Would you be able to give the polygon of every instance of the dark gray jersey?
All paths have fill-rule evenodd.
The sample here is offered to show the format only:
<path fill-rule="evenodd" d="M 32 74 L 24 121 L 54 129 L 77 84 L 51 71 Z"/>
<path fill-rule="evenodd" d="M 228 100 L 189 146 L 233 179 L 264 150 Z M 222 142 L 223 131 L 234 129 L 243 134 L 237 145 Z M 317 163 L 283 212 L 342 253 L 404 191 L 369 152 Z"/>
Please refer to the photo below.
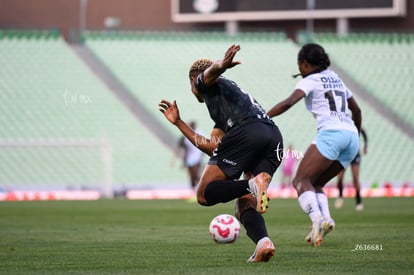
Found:
<path fill-rule="evenodd" d="M 195 87 L 202 96 L 207 106 L 210 116 L 215 123 L 215 128 L 220 128 L 226 133 L 233 127 L 240 125 L 249 118 L 257 118 L 264 119 L 270 122 L 271 121 L 262 107 L 252 96 L 245 92 L 234 82 L 222 76 L 218 80 L 215 84 L 208 86 L 204 85 L 202 74 L 201 74 L 196 78 Z"/>

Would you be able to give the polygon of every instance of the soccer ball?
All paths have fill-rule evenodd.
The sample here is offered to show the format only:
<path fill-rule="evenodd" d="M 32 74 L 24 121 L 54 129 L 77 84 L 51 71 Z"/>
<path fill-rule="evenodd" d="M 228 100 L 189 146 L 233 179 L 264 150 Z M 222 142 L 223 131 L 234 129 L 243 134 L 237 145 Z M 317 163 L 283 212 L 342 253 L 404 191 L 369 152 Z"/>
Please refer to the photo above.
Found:
<path fill-rule="evenodd" d="M 215 242 L 220 243 L 231 243 L 236 241 L 240 234 L 240 224 L 238 220 L 233 216 L 229 214 L 222 214 L 213 218 L 211 222 L 209 227 L 210 235 Z"/>

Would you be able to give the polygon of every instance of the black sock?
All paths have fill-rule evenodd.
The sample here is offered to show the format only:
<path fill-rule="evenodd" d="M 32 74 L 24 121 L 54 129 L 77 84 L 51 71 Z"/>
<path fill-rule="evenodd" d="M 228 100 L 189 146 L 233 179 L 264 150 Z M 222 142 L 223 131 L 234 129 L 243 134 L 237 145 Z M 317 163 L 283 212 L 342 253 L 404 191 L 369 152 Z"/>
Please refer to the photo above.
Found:
<path fill-rule="evenodd" d="M 204 194 L 206 202 L 208 206 L 214 205 L 218 203 L 224 203 L 235 199 L 249 193 L 248 189 L 249 187 L 248 180 L 222 180 L 220 181 L 214 181 L 209 183 L 206 188 Z"/>
<path fill-rule="evenodd" d="M 250 208 L 241 213 L 241 215 L 240 220 L 247 232 L 247 236 L 251 239 L 253 240 L 253 242 L 257 244 L 258 241 L 264 237 L 267 237 L 268 235 L 265 223 L 265 221 L 261 214 L 258 213 L 256 209 L 252 208 Z"/>
<path fill-rule="evenodd" d="M 360 192 L 358 191 L 356 191 L 356 195 L 355 200 L 356 198 L 356 204 L 360 204 L 362 201 L 360 194 Z"/>

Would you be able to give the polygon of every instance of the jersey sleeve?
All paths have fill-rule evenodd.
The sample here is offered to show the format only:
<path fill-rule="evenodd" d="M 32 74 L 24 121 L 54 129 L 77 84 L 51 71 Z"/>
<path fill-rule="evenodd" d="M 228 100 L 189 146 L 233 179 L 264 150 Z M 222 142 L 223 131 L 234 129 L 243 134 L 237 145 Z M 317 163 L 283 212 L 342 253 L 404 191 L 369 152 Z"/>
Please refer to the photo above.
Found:
<path fill-rule="evenodd" d="M 348 88 L 346 91 L 346 99 L 348 99 L 352 97 L 352 93 Z"/>
<path fill-rule="evenodd" d="M 296 84 L 295 89 L 296 90 L 302 90 L 305 94 L 307 97 L 309 93 L 310 93 L 313 88 L 313 81 L 310 79 L 309 79 L 306 78 L 301 80 Z"/>
<path fill-rule="evenodd" d="M 352 92 L 349 88 L 344 85 L 346 84 L 343 84 L 345 88 L 346 94 L 346 99 L 348 99 L 352 97 L 353 96 Z"/>

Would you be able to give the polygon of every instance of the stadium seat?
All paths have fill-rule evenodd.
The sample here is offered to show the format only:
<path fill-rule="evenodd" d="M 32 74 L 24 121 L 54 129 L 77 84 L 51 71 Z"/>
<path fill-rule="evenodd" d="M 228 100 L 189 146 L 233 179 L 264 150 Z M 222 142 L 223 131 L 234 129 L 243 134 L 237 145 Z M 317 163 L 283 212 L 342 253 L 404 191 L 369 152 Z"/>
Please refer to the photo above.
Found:
<path fill-rule="evenodd" d="M 0 137 L 2 148 L 0 174 L 0 189 L 39 189 L 96 188 L 103 180 L 101 148 L 96 148 L 77 150 L 69 150 L 62 148 L 50 149 L 55 144 L 61 142 L 80 144 L 96 141 L 98 143 L 103 140 L 111 145 L 113 154 L 112 167 L 114 190 L 130 187 L 150 186 L 156 184 L 176 184 L 187 186 L 187 176 L 178 169 L 170 169 L 169 164 L 171 157 L 169 149 L 153 136 L 141 122 L 134 117 L 94 75 L 84 64 L 60 36 L 47 33 L 4 33 L 0 42 L 0 60 L 3 65 L 0 69 L 2 93 L 0 95 L 3 103 L 0 109 L 1 130 Z M 156 171 L 169 171 L 162 174 Z"/>
<path fill-rule="evenodd" d="M 339 37 L 330 33 L 326 34 L 322 33 L 313 35 L 314 40 L 324 45 L 337 65 L 348 72 L 358 84 L 366 87 L 368 92 L 379 100 L 402 119 L 414 127 L 414 111 L 410 104 L 404 104 L 404 102 L 412 102 L 413 96 L 411 90 L 414 85 L 414 79 L 412 78 L 413 68 L 412 64 L 414 58 L 412 34 L 404 34 L 390 33 L 386 34 L 374 33 L 352 33 L 348 36 L 344 37 Z"/>
<path fill-rule="evenodd" d="M 0 141 L 3 145 L 0 160 L 3 164 L 0 168 L 0 189 L 73 188 L 94 188 L 102 179 L 102 160 L 98 149 L 72 150 L 55 150 L 21 149 L 22 144 L 51 144 L 64 140 L 79 144 L 91 141 L 104 141 L 112 144 L 113 156 L 113 183 L 115 189 L 170 187 L 189 187 L 186 171 L 169 167 L 172 151 L 139 120 L 144 118 L 136 118 L 86 66 L 56 32 L 12 32 L 0 31 L 0 61 L 3 65 L 0 69 L 0 86 L 4 92 L 0 93 L 3 104 L 0 108 Z M 205 106 L 198 103 L 191 94 L 188 76 L 188 68 L 194 60 L 200 58 L 220 59 L 229 45 L 237 42 L 242 48 L 237 57 L 243 64 L 227 71 L 224 75 L 234 80 L 245 90 L 251 94 L 267 109 L 290 94 L 296 82 L 291 76 L 297 72 L 296 58 L 299 47 L 282 33 L 242 33 L 232 37 L 216 32 L 209 33 L 199 32 L 91 32 L 84 33 L 83 42 L 134 95 L 163 127 L 178 139 L 179 132 L 164 119 L 156 107 L 162 97 L 171 100 L 176 99 L 185 120 L 195 120 L 204 134 L 208 136 L 213 125 Z M 348 72 L 356 82 L 362 83 L 389 108 L 408 119 L 412 124 L 412 96 L 410 92 L 414 86 L 411 79 L 412 67 L 403 59 L 412 60 L 412 54 L 409 50 L 413 42 L 413 36 L 391 37 L 373 34 L 367 36 L 356 35 L 351 38 L 337 38 L 332 34 L 319 37 L 330 54 L 333 62 Z M 392 181 L 399 183 L 412 179 L 413 175 L 406 167 L 412 167 L 414 163 L 407 148 L 414 148 L 414 141 L 380 114 L 367 102 L 359 100 L 363 110 L 364 124 L 370 140 L 369 153 L 363 160 L 360 179 L 364 183 Z M 301 102 L 285 114 L 274 119 L 283 133 L 285 146 L 292 143 L 296 151 L 304 153 L 316 133 L 314 121 Z M 16 141 L 21 145 L 17 150 L 9 145 Z M 280 180 L 279 170 L 274 177 L 275 183 Z M 376 50 L 367 50 L 374 45 Z"/>
<path fill-rule="evenodd" d="M 188 69 L 193 60 L 204 57 L 215 59 L 221 58 L 226 48 L 233 43 L 240 43 L 243 49 L 237 56 L 243 65 L 226 72 L 225 75 L 233 79 L 254 96 L 267 109 L 280 100 L 290 94 L 296 82 L 289 76 L 297 72 L 296 64 L 297 46 L 283 35 L 255 34 L 243 34 L 233 37 L 218 33 L 146 33 L 136 32 L 135 37 L 130 33 L 127 40 L 121 38 L 108 41 L 103 33 L 101 38 L 96 36 L 90 40 L 86 34 L 86 44 L 124 83 L 128 85 L 138 98 L 150 106 L 155 106 L 161 98 L 177 99 L 184 120 L 194 119 L 198 121 L 204 133 L 208 133 L 212 125 L 204 107 L 199 105 L 191 95 L 187 75 Z M 411 159 L 402 148 L 413 145 L 413 141 L 402 133 L 373 109 L 368 103 L 362 102 L 364 117 L 364 122 L 370 138 L 370 153 L 363 161 L 364 167 L 361 171 L 361 180 L 367 183 L 389 179 L 399 182 L 404 181 L 412 177 L 407 169 L 392 169 L 387 160 L 395 160 L 397 154 L 405 163 L 412 163 Z M 283 132 L 286 147 L 290 142 L 296 149 L 304 153 L 307 147 L 316 133 L 313 119 L 302 106 L 295 106 L 288 113 L 274 119 Z M 354 35 L 350 38 L 338 38 L 332 34 L 321 37 L 330 42 L 325 43 L 333 61 L 338 63 L 355 64 L 356 60 L 363 58 L 367 51 L 363 51 L 365 44 L 380 39 L 387 40 L 378 35 Z M 383 68 L 375 62 L 384 58 L 382 52 L 371 51 L 372 61 L 365 61 L 374 69 Z M 369 75 L 369 70 L 364 70 L 365 66 L 353 66 L 361 70 L 353 75 L 357 81 L 357 76 Z M 279 180 L 279 170 L 274 177 L 275 181 Z M 374 85 L 372 80 L 366 81 L 367 85 Z M 158 109 L 153 108 L 154 116 L 157 116 Z M 357 56 L 350 59 L 351 52 Z M 387 57 L 389 63 L 393 58 Z M 391 69 L 385 69 L 388 73 Z M 168 124 L 159 117 L 162 122 Z"/>

